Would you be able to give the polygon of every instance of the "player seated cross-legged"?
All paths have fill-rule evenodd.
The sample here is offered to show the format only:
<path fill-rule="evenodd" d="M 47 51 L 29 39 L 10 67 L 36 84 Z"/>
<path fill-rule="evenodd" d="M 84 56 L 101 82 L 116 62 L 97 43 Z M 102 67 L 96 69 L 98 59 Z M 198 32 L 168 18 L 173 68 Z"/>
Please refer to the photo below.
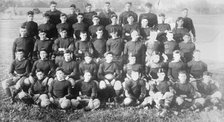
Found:
<path fill-rule="evenodd" d="M 121 76 L 120 70 L 118 66 L 114 61 L 113 63 L 113 54 L 111 52 L 107 52 L 105 55 L 105 62 L 104 62 L 101 64 L 100 64 L 98 72 L 98 77 L 100 81 L 99 84 L 99 94 L 98 94 L 101 101 L 105 103 L 107 102 L 109 98 L 116 103 L 118 99 L 121 94 L 122 90 L 122 84 L 120 80 Z"/>
<path fill-rule="evenodd" d="M 83 109 L 87 111 L 90 110 L 94 110 L 100 107 L 100 101 L 101 100 L 97 99 L 97 95 L 98 85 L 97 81 L 96 81 L 92 79 L 92 75 L 89 71 L 85 71 L 84 74 L 84 79 L 82 79 L 76 83 L 74 89 L 72 90 L 72 94 L 76 95 L 76 93 L 81 93 L 77 96 L 75 96 L 75 99 L 71 99 L 72 106 L 75 108 L 85 108 Z"/>

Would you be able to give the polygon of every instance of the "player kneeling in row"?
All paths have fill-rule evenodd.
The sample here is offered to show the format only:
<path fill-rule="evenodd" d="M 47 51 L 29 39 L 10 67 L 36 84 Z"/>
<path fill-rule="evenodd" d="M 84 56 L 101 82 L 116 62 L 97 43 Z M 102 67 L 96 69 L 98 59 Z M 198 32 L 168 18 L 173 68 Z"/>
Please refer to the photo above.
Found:
<path fill-rule="evenodd" d="M 83 109 L 87 111 L 90 110 L 94 110 L 100 107 L 100 100 L 96 98 L 97 96 L 98 85 L 97 81 L 96 81 L 92 79 L 92 75 L 89 71 L 85 71 L 84 74 L 84 79 L 82 79 L 76 83 L 74 89 L 73 87 L 72 93 L 79 94 L 76 98 L 77 99 L 71 99 L 72 106 L 75 108 L 85 108 Z"/>
<path fill-rule="evenodd" d="M 98 72 L 98 77 L 101 81 L 99 83 L 99 93 L 98 95 L 101 101 L 105 103 L 107 102 L 109 98 L 116 103 L 118 99 L 121 94 L 122 90 L 122 84 L 120 80 L 121 76 L 120 70 L 118 66 L 114 61 L 113 63 L 113 54 L 111 52 L 107 52 L 105 55 L 105 57 L 106 61 L 101 64 L 100 64 Z"/>
<path fill-rule="evenodd" d="M 139 107 L 144 107 L 148 105 L 153 106 L 155 103 L 155 105 L 159 110 L 158 116 L 164 117 L 166 115 L 167 111 L 170 107 L 170 105 L 172 101 L 174 95 L 172 85 L 171 87 L 171 82 L 169 82 L 167 77 L 163 69 L 160 69 L 157 74 L 158 76 L 158 78 L 154 80 L 156 81 L 150 81 L 153 82 L 150 86 L 150 88 L 149 95 L 151 96 L 146 97 Z M 160 111 L 161 110 L 163 111 Z"/>
<path fill-rule="evenodd" d="M 134 105 L 139 105 L 137 104 L 140 104 L 138 103 L 143 101 L 146 95 L 146 91 L 145 82 L 141 77 L 140 71 L 136 70 L 137 69 L 132 69 L 131 75 L 131 79 L 129 79 L 124 82 L 125 98 L 123 102 L 123 105 L 127 106 Z"/>
<path fill-rule="evenodd" d="M 59 107 L 63 109 L 67 109 L 71 107 L 71 102 L 68 98 L 67 100 L 67 96 L 70 96 L 71 94 L 71 83 L 67 80 L 65 78 L 65 74 L 63 69 L 61 68 L 57 68 L 56 71 L 56 78 L 52 83 L 49 89 L 49 91 L 50 101 L 55 104 Z"/>
<path fill-rule="evenodd" d="M 30 64 L 29 60 L 25 59 L 24 56 L 24 50 L 20 49 L 18 49 L 15 54 L 16 56 L 15 60 L 12 63 L 10 69 L 10 73 L 9 71 L 10 78 L 3 81 L 2 82 L 2 86 L 8 97 L 12 97 L 12 102 L 14 102 L 14 99 L 17 94 L 22 90 L 23 91 L 22 94 L 19 95 L 19 98 L 22 99 L 24 95 L 25 96 L 26 93 L 27 95 L 30 84 L 29 81 L 26 80 L 30 72 Z M 15 89 L 16 89 L 13 94 L 13 96 L 11 93 L 10 86 L 12 86 L 15 85 Z"/>
<path fill-rule="evenodd" d="M 202 80 L 197 82 L 197 87 L 200 97 L 196 99 L 194 105 L 190 108 L 193 110 L 199 109 L 205 107 L 206 107 L 205 110 L 216 109 L 219 107 L 220 107 L 220 101 L 222 98 L 222 94 L 219 90 L 219 86 L 216 81 L 212 80 L 212 75 L 211 73 L 206 71 L 206 72 L 203 73 L 203 78 Z"/>
<path fill-rule="evenodd" d="M 48 96 L 48 92 L 49 84 L 48 86 L 49 78 L 45 75 L 43 70 L 37 69 L 36 72 L 36 78 L 34 79 L 34 83 L 32 84 L 30 88 L 29 93 L 32 97 L 34 101 L 34 103 L 41 106 L 42 107 L 47 107 L 51 103 L 49 98 Z"/>

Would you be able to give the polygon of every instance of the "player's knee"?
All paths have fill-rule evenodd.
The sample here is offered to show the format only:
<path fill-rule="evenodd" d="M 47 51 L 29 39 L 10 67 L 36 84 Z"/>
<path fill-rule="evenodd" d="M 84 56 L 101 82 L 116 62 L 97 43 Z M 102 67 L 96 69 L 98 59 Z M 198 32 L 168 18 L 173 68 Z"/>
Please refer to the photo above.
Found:
<path fill-rule="evenodd" d="M 100 81 L 99 86 L 100 89 L 105 89 L 106 88 L 106 84 L 105 81 Z"/>
<path fill-rule="evenodd" d="M 121 90 L 122 89 L 122 85 L 121 81 L 115 81 L 114 86 L 114 90 Z"/>
<path fill-rule="evenodd" d="M 71 103 L 72 107 L 77 108 L 80 103 L 79 101 L 75 99 L 71 99 Z"/>
<path fill-rule="evenodd" d="M 48 95 L 47 94 L 43 94 L 39 96 L 40 101 L 41 100 L 45 100 L 48 99 Z"/>
<path fill-rule="evenodd" d="M 195 101 L 196 104 L 204 105 L 205 103 L 205 99 L 203 98 L 199 98 L 195 99 Z"/>
<path fill-rule="evenodd" d="M 29 82 L 32 84 L 34 83 L 34 79 L 31 75 L 30 77 L 28 77 Z"/>
<path fill-rule="evenodd" d="M 100 100 L 98 99 L 94 99 L 93 102 L 93 108 L 91 109 L 96 109 L 100 107 Z"/>
<path fill-rule="evenodd" d="M 9 79 L 2 81 L 2 88 L 5 89 L 9 88 Z"/>
<path fill-rule="evenodd" d="M 131 105 L 130 104 L 134 101 L 130 98 L 125 98 L 123 103 L 124 103 L 125 106 Z"/>
<path fill-rule="evenodd" d="M 211 95 L 212 98 L 216 98 L 220 100 L 222 97 L 222 93 L 219 91 L 218 91 Z"/>
<path fill-rule="evenodd" d="M 18 93 L 18 98 L 21 99 L 25 98 L 27 95 L 28 94 L 23 91 L 22 91 Z"/>
<path fill-rule="evenodd" d="M 176 98 L 176 103 L 179 105 L 183 104 L 184 101 L 183 98 L 179 97 Z"/>
<path fill-rule="evenodd" d="M 40 104 L 41 107 L 45 107 L 49 106 L 51 102 L 50 101 L 49 99 L 45 99 L 41 101 Z"/>
<path fill-rule="evenodd" d="M 63 109 L 67 109 L 67 108 L 71 107 L 71 101 L 67 99 L 63 99 L 60 103 L 60 107 Z"/>
<path fill-rule="evenodd" d="M 26 78 L 26 80 L 25 78 L 23 83 L 27 86 L 31 85 L 31 83 L 29 79 L 30 78 Z"/>
<path fill-rule="evenodd" d="M 49 87 L 53 85 L 52 84 L 54 80 L 53 78 L 49 78 L 48 80 L 48 84 L 47 84 Z"/>
<path fill-rule="evenodd" d="M 73 87 L 75 84 L 75 80 L 73 78 L 69 78 L 68 80 L 71 84 Z"/>

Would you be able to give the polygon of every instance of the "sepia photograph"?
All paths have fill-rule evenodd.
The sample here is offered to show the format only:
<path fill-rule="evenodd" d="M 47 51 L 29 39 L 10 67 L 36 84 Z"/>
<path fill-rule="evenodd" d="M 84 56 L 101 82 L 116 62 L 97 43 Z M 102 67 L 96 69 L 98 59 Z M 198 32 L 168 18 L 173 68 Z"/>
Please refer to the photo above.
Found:
<path fill-rule="evenodd" d="M 224 122 L 224 47 L 224 0 L 218 0 L 0 0 L 0 122 Z"/>

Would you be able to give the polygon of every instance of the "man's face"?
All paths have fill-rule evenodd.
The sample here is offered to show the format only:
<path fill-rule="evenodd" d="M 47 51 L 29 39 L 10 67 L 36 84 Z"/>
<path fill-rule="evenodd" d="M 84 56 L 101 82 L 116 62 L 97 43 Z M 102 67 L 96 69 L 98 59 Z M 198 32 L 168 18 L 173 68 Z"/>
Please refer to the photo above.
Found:
<path fill-rule="evenodd" d="M 117 22 L 117 18 L 116 17 L 112 17 L 111 20 L 112 23 L 116 23 Z"/>
<path fill-rule="evenodd" d="M 165 17 L 163 16 L 159 16 L 158 19 L 159 22 L 157 23 L 161 23 L 165 22 Z"/>
<path fill-rule="evenodd" d="M 158 80 L 163 81 L 165 78 L 165 73 L 163 72 L 159 72 L 161 73 L 157 73 L 158 79 Z"/>
<path fill-rule="evenodd" d="M 178 76 L 178 78 L 181 84 L 182 84 L 186 83 L 187 79 L 187 78 L 186 74 L 182 73 L 181 72 Z"/>
<path fill-rule="evenodd" d="M 111 10 L 110 9 L 110 4 L 105 4 L 104 9 L 107 11 Z"/>
<path fill-rule="evenodd" d="M 148 24 L 148 20 L 146 19 L 142 19 L 141 22 L 142 27 L 146 27 Z"/>
<path fill-rule="evenodd" d="M 188 35 L 185 35 L 183 38 L 184 42 L 189 42 L 191 39 L 192 38 Z"/>
<path fill-rule="evenodd" d="M 203 75 L 203 81 L 202 79 L 203 83 L 208 84 L 211 80 L 211 76 L 205 75 Z"/>
<path fill-rule="evenodd" d="M 99 18 L 95 17 L 92 19 L 94 25 L 95 25 L 99 24 L 99 20 L 100 22 Z"/>
<path fill-rule="evenodd" d="M 129 4 L 125 4 L 125 10 L 128 11 L 131 9 L 131 5 Z"/>
<path fill-rule="evenodd" d="M 21 37 L 25 37 L 27 33 L 27 30 L 24 28 L 20 28 L 20 33 Z"/>
<path fill-rule="evenodd" d="M 92 77 L 91 73 L 87 72 L 85 72 L 84 75 L 84 80 L 85 82 L 89 82 L 90 81 Z"/>
<path fill-rule="evenodd" d="M 87 12 L 91 12 L 92 6 L 87 6 L 86 9 Z"/>
<path fill-rule="evenodd" d="M 78 22 L 82 22 L 83 20 L 83 16 L 82 15 L 78 15 L 77 18 Z"/>
<path fill-rule="evenodd" d="M 66 62 L 71 61 L 72 57 L 72 54 L 68 53 L 64 53 L 64 57 L 65 61 L 68 61 Z"/>
<path fill-rule="evenodd" d="M 184 10 L 183 9 L 182 14 L 183 17 L 187 17 L 188 15 L 188 10 Z"/>
<path fill-rule="evenodd" d="M 129 16 L 127 19 L 128 23 L 131 24 L 135 21 L 134 20 L 133 16 Z"/>
<path fill-rule="evenodd" d="M 36 75 L 38 80 L 42 80 L 44 77 L 44 73 L 42 72 L 37 72 Z"/>
<path fill-rule="evenodd" d="M 139 33 L 137 31 L 133 31 L 131 34 L 132 39 L 133 41 L 137 41 L 137 40 L 139 37 Z"/>
<path fill-rule="evenodd" d="M 60 70 L 56 72 L 56 76 L 58 80 L 64 80 L 65 76 L 64 72 Z"/>
<path fill-rule="evenodd" d="M 97 31 L 96 34 L 98 38 L 102 38 L 103 34 L 103 31 L 101 30 L 99 31 Z"/>
<path fill-rule="evenodd" d="M 184 21 L 181 19 L 177 21 L 177 25 L 180 27 L 183 26 Z"/>
<path fill-rule="evenodd" d="M 177 61 L 181 59 L 181 55 L 179 54 L 173 54 L 174 61 L 175 59 Z"/>
<path fill-rule="evenodd" d="M 46 37 L 46 33 L 44 32 L 40 32 L 39 34 L 40 40 L 44 40 Z"/>
<path fill-rule="evenodd" d="M 56 9 L 56 6 L 58 5 L 55 4 L 51 4 L 50 6 L 50 10 L 53 11 L 57 10 Z"/>
<path fill-rule="evenodd" d="M 67 37 L 67 31 L 64 30 L 60 32 L 60 36 L 63 38 Z"/>
<path fill-rule="evenodd" d="M 67 18 L 66 16 L 61 16 L 60 19 L 62 23 L 66 22 Z"/>
<path fill-rule="evenodd" d="M 76 9 L 74 7 L 70 7 L 69 9 L 70 13 L 71 14 L 75 13 Z"/>
<path fill-rule="evenodd" d="M 92 57 L 86 56 L 85 55 L 84 59 L 87 64 L 88 64 L 92 61 Z"/>
<path fill-rule="evenodd" d="M 87 34 L 85 33 L 80 33 L 80 37 L 82 41 L 85 41 L 87 38 Z"/>
<path fill-rule="evenodd" d="M 40 57 L 42 60 L 47 58 L 47 52 L 45 51 L 40 51 Z"/>
<path fill-rule="evenodd" d="M 153 7 L 144 6 L 146 7 L 144 7 L 146 12 L 151 12 L 152 8 Z"/>
<path fill-rule="evenodd" d="M 117 36 L 117 32 L 111 32 L 110 34 L 112 38 L 116 38 Z"/>
<path fill-rule="evenodd" d="M 29 21 L 33 21 L 34 15 L 30 14 L 28 15 L 27 16 L 27 20 Z"/>
<path fill-rule="evenodd" d="M 107 54 L 105 58 L 107 63 L 111 63 L 113 59 L 113 55 L 111 54 Z"/>
<path fill-rule="evenodd" d="M 16 59 L 21 60 L 24 58 L 24 54 L 21 50 L 20 52 L 16 52 Z"/>
<path fill-rule="evenodd" d="M 166 36 L 168 41 L 174 40 L 173 37 L 173 33 L 169 33 L 169 31 Z"/>

